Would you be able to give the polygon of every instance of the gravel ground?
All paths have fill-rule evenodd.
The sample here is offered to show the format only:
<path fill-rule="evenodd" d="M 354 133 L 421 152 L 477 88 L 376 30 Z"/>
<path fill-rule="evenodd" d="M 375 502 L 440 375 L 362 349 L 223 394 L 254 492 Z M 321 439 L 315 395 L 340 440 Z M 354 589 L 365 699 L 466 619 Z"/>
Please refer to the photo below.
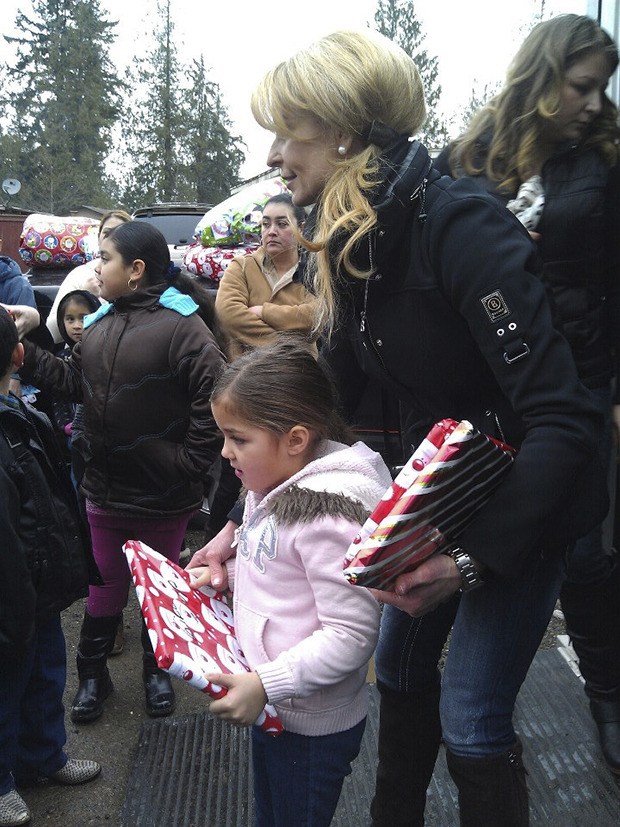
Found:
<path fill-rule="evenodd" d="M 33 827 L 134 827 L 121 821 L 121 811 L 142 724 L 147 718 L 144 712 L 141 679 L 140 619 L 138 603 L 132 591 L 124 617 L 126 642 L 124 652 L 119 656 L 110 659 L 110 669 L 115 688 L 100 719 L 87 725 L 71 724 L 67 713 L 67 752 L 75 758 L 93 758 L 103 765 L 102 776 L 90 784 L 75 788 L 47 786 L 22 790 L 22 795 L 33 813 Z M 75 655 L 83 609 L 81 603 L 76 603 L 63 613 L 63 624 L 67 641 L 68 671 L 65 705 L 69 707 L 77 686 Z M 192 687 L 174 680 L 177 702 L 176 715 L 195 714 L 205 710 L 206 698 Z M 562 619 L 553 618 L 540 648 L 549 648 L 557 645 L 557 635 L 565 632 Z M 203 544 L 202 531 L 192 530 L 187 535 L 187 544 L 192 552 Z"/>

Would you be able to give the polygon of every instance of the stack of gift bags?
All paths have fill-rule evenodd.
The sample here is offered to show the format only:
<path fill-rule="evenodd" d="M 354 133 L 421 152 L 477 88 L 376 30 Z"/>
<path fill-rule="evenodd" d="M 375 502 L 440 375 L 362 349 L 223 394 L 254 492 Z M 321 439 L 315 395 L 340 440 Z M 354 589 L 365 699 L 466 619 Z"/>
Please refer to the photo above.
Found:
<path fill-rule="evenodd" d="M 98 247 L 97 237 L 99 221 L 93 218 L 69 216 L 65 217 L 35 213 L 28 216 L 24 222 L 20 239 L 19 254 L 26 264 L 33 267 L 54 269 L 75 267 L 90 261 L 97 255 Z"/>
<path fill-rule="evenodd" d="M 233 258 L 251 253 L 260 246 L 260 229 L 263 207 L 268 200 L 275 195 L 290 192 L 283 178 L 276 177 L 247 186 L 207 212 L 197 225 L 195 234 L 199 240 L 190 246 L 184 257 L 184 265 L 190 273 L 210 281 L 215 287 L 219 283 L 227 266 Z"/>

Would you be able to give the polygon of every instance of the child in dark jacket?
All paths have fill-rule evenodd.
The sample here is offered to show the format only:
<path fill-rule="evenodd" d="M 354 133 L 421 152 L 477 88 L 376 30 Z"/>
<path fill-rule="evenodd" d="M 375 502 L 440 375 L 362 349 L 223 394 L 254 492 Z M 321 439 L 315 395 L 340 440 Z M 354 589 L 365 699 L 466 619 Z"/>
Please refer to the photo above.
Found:
<path fill-rule="evenodd" d="M 72 479 L 77 489 L 83 473 L 84 463 L 81 452 L 84 448 L 80 425 L 82 418 L 81 405 L 57 397 L 52 394 L 51 407 L 51 418 L 64 454 L 70 459 Z M 85 316 L 97 311 L 101 305 L 99 298 L 85 290 L 75 290 L 66 294 L 59 303 L 57 313 L 57 325 L 64 341 L 53 350 L 62 359 L 68 360 L 76 344 L 81 341 Z"/>
<path fill-rule="evenodd" d="M 24 404 L 8 390 L 11 373 L 21 367 L 24 352 L 12 317 L 0 307 L 0 537 L 0 655 L 3 664 L 0 673 L 0 826 L 9 827 L 30 821 L 30 811 L 15 786 L 50 781 L 64 785 L 82 784 L 97 777 L 102 769 L 96 761 L 69 759 L 64 751 L 66 737 L 62 699 L 66 681 L 66 652 L 60 612 L 87 593 L 88 580 L 96 580 L 97 575 L 68 477 L 61 461 L 48 418 Z"/>
<path fill-rule="evenodd" d="M 82 517 L 87 524 L 85 500 L 79 488 L 84 472 L 87 459 L 90 451 L 87 438 L 84 431 L 84 412 L 82 403 L 74 403 L 58 398 L 53 398 L 54 425 L 61 440 L 68 440 L 68 448 L 70 460 L 71 478 L 75 488 Z M 81 341 L 85 317 L 97 311 L 102 305 L 101 300 L 90 291 L 78 289 L 68 292 L 60 301 L 57 311 L 57 327 L 65 343 L 57 345 L 54 351 L 59 357 L 68 360 L 76 344 Z M 109 655 L 117 655 L 122 653 L 124 646 L 124 619 L 121 611 L 113 646 Z"/>
<path fill-rule="evenodd" d="M 196 282 L 173 266 L 165 236 L 146 222 L 132 221 L 117 225 L 102 242 L 95 271 L 107 304 L 86 320 L 86 330 L 67 361 L 26 342 L 22 377 L 84 406 L 84 428 L 88 453 L 80 488 L 85 497 L 94 554 L 105 585 L 90 588 L 77 654 L 80 684 L 72 706 L 72 720 L 81 723 L 97 720 L 113 687 L 106 663 L 131 584 L 123 543 L 137 537 L 177 563 L 190 517 L 203 503 L 206 477 L 221 445 L 221 438 L 211 414 L 209 393 L 225 362 L 212 330 L 214 316 L 211 297 Z M 143 624 L 143 673 L 147 714 L 155 717 L 172 714 L 176 702 L 168 674 L 158 668 L 147 629 Z"/>

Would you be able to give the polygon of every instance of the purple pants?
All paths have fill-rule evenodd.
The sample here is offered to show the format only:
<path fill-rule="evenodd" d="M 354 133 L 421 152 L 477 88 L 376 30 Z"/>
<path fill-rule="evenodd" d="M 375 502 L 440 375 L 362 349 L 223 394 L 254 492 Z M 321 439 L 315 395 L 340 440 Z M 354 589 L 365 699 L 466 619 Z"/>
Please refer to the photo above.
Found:
<path fill-rule="evenodd" d="M 103 514 L 87 510 L 92 542 L 94 557 L 104 582 L 104 586 L 90 586 L 86 607 L 88 614 L 94 617 L 111 617 L 119 614 L 126 606 L 131 578 L 129 567 L 122 547 L 127 540 L 140 540 L 173 562 L 178 563 L 186 530 L 191 514 L 177 515 L 159 519 L 154 519 L 133 515 Z"/>

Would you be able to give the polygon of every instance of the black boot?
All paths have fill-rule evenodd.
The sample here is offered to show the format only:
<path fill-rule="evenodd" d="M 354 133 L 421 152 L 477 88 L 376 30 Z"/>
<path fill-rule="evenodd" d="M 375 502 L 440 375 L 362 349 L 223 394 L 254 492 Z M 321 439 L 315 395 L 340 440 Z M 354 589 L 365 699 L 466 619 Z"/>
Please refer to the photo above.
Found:
<path fill-rule="evenodd" d="M 590 708 L 592 716 L 597 725 L 602 752 L 608 767 L 616 774 L 620 774 L 620 701 L 607 701 L 590 698 Z"/>
<path fill-rule="evenodd" d="M 144 621 L 142 627 L 143 667 L 143 677 L 145 692 L 145 702 L 147 714 L 152 717 L 162 717 L 170 715 L 175 709 L 175 694 L 168 673 L 157 667 L 156 660 Z"/>
<path fill-rule="evenodd" d="M 113 656 L 122 654 L 124 647 L 124 619 L 123 614 L 121 611 L 120 619 L 118 624 L 112 649 L 109 654 Z"/>
<path fill-rule="evenodd" d="M 70 715 L 72 722 L 81 723 L 93 721 L 100 717 L 103 711 L 103 703 L 113 690 L 113 686 L 107 667 L 107 657 L 112 647 L 119 619 L 118 615 L 110 617 L 93 617 L 85 612 L 80 634 L 76 660 L 79 679 L 79 686 L 72 703 Z"/>
<path fill-rule="evenodd" d="M 561 590 L 561 603 L 567 630 L 578 658 L 580 671 L 585 681 L 585 691 L 590 701 L 590 709 L 598 728 L 599 739 L 605 761 L 613 772 L 620 773 L 620 567 L 616 563 L 605 581 L 589 584 L 579 584 L 566 581 Z"/>
<path fill-rule="evenodd" d="M 518 741 L 511 749 L 501 754 L 482 758 L 460 757 L 447 750 L 446 755 L 449 772 L 459 791 L 460 827 L 529 827 L 529 810 L 525 768 L 522 761 L 522 747 Z"/>
<path fill-rule="evenodd" d="M 441 726 L 439 716 L 439 685 L 424 693 L 405 693 L 392 690 L 378 682 L 377 686 L 381 695 L 378 744 L 378 762 L 375 793 L 370 809 L 373 827 L 423 827 L 427 788 L 431 780 L 441 740 Z"/>

